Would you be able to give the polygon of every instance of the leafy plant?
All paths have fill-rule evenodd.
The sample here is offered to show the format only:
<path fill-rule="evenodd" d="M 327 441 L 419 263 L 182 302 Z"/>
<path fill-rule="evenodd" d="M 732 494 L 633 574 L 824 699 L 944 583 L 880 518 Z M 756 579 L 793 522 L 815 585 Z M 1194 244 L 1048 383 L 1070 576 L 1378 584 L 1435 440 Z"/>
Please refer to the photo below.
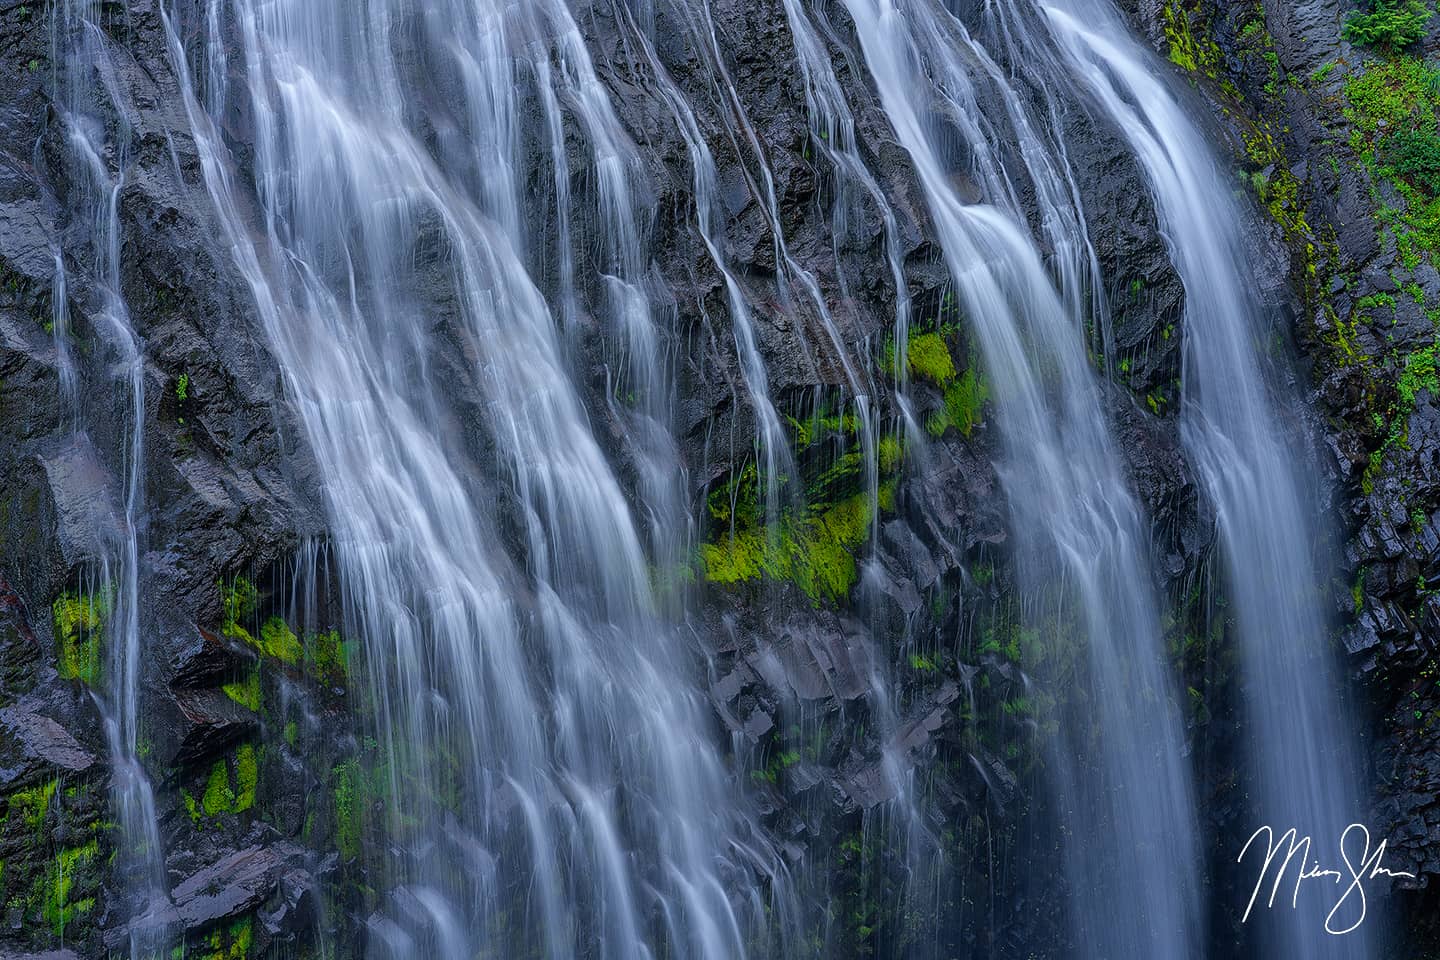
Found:
<path fill-rule="evenodd" d="M 1440 195 L 1440 137 L 1434 130 L 1416 129 L 1404 129 L 1388 136 L 1382 144 L 1382 153 L 1385 160 L 1397 175 L 1405 178 L 1432 196 Z"/>
<path fill-rule="evenodd" d="M 1433 11 L 1421 0 L 1365 0 L 1368 12 L 1354 12 L 1346 21 L 1343 32 L 1345 39 L 1356 44 L 1401 49 L 1414 44 L 1424 36 Z"/>

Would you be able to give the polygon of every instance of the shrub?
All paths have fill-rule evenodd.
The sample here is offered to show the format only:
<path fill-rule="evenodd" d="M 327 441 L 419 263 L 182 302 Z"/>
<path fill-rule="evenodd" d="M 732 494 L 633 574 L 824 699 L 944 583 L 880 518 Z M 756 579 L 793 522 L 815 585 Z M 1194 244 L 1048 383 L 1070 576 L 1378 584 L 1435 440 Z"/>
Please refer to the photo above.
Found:
<path fill-rule="evenodd" d="M 1402 49 L 1415 43 L 1423 37 L 1433 12 L 1422 0 L 1364 0 L 1370 12 L 1354 12 L 1346 21 L 1343 32 L 1345 39 L 1356 44 Z"/>
<path fill-rule="evenodd" d="M 1432 130 L 1409 129 L 1397 132 L 1386 138 L 1382 147 L 1384 159 L 1397 175 L 1406 179 L 1432 196 L 1440 195 L 1440 137 Z"/>

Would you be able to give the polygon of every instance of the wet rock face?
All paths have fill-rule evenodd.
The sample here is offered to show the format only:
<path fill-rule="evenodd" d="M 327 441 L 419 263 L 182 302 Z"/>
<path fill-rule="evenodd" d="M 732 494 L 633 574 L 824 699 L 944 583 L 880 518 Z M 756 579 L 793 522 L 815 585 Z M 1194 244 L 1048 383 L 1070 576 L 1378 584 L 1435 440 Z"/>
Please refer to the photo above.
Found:
<path fill-rule="evenodd" d="M 113 32 L 118 80 L 134 104 L 131 174 L 120 196 L 123 289 L 145 348 L 143 759 L 154 782 L 172 909 L 144 918 L 210 953 L 308 949 L 320 923 L 353 955 L 388 935 L 363 866 L 379 839 L 364 831 L 376 758 L 353 718 L 365 696 L 350 671 L 338 590 L 292 557 L 327 528 L 317 469 L 292 415 L 245 285 L 218 244 L 154 3 L 135 0 Z M 859 149 L 895 210 L 906 290 L 955 369 L 931 381 L 916 377 L 918 415 L 938 425 L 931 443 L 879 466 L 888 491 L 865 562 L 800 578 L 696 585 L 689 624 L 710 666 L 702 683 L 734 768 L 758 797 L 775 844 L 844 918 L 899 899 L 873 829 L 897 793 L 885 756 L 900 756 L 934 798 L 928 830 L 953 871 L 925 920 L 947 925 L 934 936 L 958 957 L 1062 953 L 1059 878 L 994 865 L 1056 858 L 1034 733 L 1054 717 L 1033 701 L 996 460 L 1003 454 L 975 380 L 962 423 L 949 405 L 974 348 L 953 306 L 921 193 L 855 57 L 830 44 L 832 63 L 855 109 Z M 126 397 L 94 318 L 94 264 L 49 87 L 47 4 L 0 9 L 0 79 L 17 93 L 0 127 L 0 579 L 0 684 L 0 890 L 0 957 L 69 945 L 92 957 L 130 935 L 122 878 L 107 874 L 110 771 L 94 699 L 76 662 L 92 632 L 55 612 L 56 599 L 95 597 L 93 562 L 122 518 Z M 768 166 L 790 257 L 817 278 L 842 340 L 863 358 L 882 422 L 898 417 L 884 353 L 896 312 L 879 208 L 862 199 L 837 237 L 825 165 L 779 0 L 714 2 L 714 49 L 660 4 L 658 59 L 691 103 L 718 165 L 718 219 L 733 272 L 752 306 L 773 397 L 809 432 L 798 457 L 810 482 L 855 443 L 856 427 L 833 415 L 847 378 L 814 306 L 781 291 L 770 215 L 756 191 L 758 155 L 730 126 L 742 110 Z M 1326 465 L 1348 493 L 1350 563 L 1367 570 L 1348 642 L 1374 681 L 1379 765 L 1407 784 L 1381 807 L 1405 856 L 1427 875 L 1437 872 L 1430 722 L 1437 705 L 1423 674 L 1440 619 L 1411 594 L 1434 563 L 1433 498 L 1418 530 L 1381 495 L 1395 483 L 1429 498 L 1437 463 L 1427 398 L 1414 403 L 1407 447 L 1388 450 L 1366 495 L 1356 493 L 1371 450 L 1365 382 L 1310 343 L 1328 421 Z M 1097 261 L 1106 280 L 1116 364 L 1106 394 L 1138 494 L 1156 521 L 1162 581 L 1177 590 L 1197 577 L 1211 529 L 1179 454 L 1174 415 L 1183 297 L 1136 169 L 1117 137 L 1074 108 L 1064 129 Z M 657 276 L 675 300 L 663 347 L 677 367 L 673 427 L 705 538 L 724 527 L 709 498 L 726 483 L 739 483 L 757 444 L 720 277 L 697 231 L 686 145 L 654 92 L 650 68 L 626 50 L 612 4 L 594 3 L 577 15 L 619 115 L 641 150 Z M 1352 172 L 1330 183 L 1318 103 L 1287 93 L 1283 108 L 1298 141 L 1280 171 L 1304 161 L 1320 180 L 1306 198 L 1330 208 L 1338 250 L 1322 288 L 1355 304 L 1382 288 L 1392 263 L 1349 213 L 1369 195 Z M 582 318 L 571 354 L 599 435 L 629 483 L 628 430 L 609 393 L 615 346 Z M 1332 55 L 1318 38 L 1334 25 L 1331 4 L 1296 5 L 1272 28 L 1285 71 L 1313 71 Z M 56 250 L 64 251 L 79 408 L 92 412 L 79 433 L 63 390 L 51 298 Z M 834 933 L 836 957 L 903 942 L 899 909 Z M 1269 292 L 1326 334 L 1300 279 Z M 1257 225 L 1257 253 L 1289 269 L 1283 230 Z M 889 718 L 872 715 L 875 675 L 898 677 Z M 469 376 L 456 375 L 457 423 L 481 401 Z M 719 103 L 712 91 L 718 63 L 733 80 L 737 104 Z M 1233 54 L 1245 91 L 1270 79 L 1246 58 Z M 1163 43 L 1159 0 L 1131 5 Z M 242 142 L 251 121 L 232 108 L 226 131 Z M 437 286 L 422 295 L 442 315 L 450 294 Z M 832 26 L 854 51 L 849 22 L 837 8 Z M 1378 355 L 1384 338 L 1371 330 L 1357 342 Z M 1420 336 L 1408 304 L 1402 331 Z M 410 891 L 383 892 L 403 910 Z M 62 836 L 58 855 L 36 838 Z"/>
<path fill-rule="evenodd" d="M 1433 358 L 1440 307 L 1434 234 L 1414 228 L 1415 218 L 1434 198 L 1426 184 L 1392 168 L 1395 129 L 1415 125 L 1433 131 L 1433 120 L 1411 119 L 1434 109 L 1434 89 L 1409 86 L 1411 79 L 1432 68 L 1440 42 L 1440 20 L 1431 20 L 1426 36 L 1404 50 L 1350 43 L 1343 26 L 1357 5 L 1344 0 L 1236 4 L 1143 0 L 1127 5 L 1143 31 L 1188 74 L 1230 135 L 1240 182 L 1255 194 L 1268 231 L 1290 249 L 1289 286 L 1297 310 L 1289 329 L 1308 365 L 1309 433 L 1316 463 L 1328 482 L 1328 509 L 1334 521 L 1341 574 L 1332 586 L 1338 641 L 1361 684 L 1377 802 L 1369 826 L 1389 838 L 1391 854 L 1419 877 L 1394 895 L 1401 923 L 1420 953 L 1435 949 L 1439 861 L 1433 800 L 1440 717 L 1435 711 L 1440 623 L 1432 587 L 1437 567 L 1437 394 Z"/>

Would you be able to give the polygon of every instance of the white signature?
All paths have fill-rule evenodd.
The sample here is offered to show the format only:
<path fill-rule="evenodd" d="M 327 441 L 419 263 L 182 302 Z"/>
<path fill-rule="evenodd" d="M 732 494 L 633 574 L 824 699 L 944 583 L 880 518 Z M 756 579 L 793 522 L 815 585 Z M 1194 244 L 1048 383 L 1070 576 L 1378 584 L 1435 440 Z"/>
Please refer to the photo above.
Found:
<path fill-rule="evenodd" d="M 1236 862 L 1241 863 L 1250 849 L 1263 834 L 1265 838 L 1265 856 L 1258 879 L 1242 920 L 1247 922 L 1274 863 L 1283 851 L 1284 857 L 1274 875 L 1267 907 L 1272 908 L 1292 860 L 1299 857 L 1291 900 L 1292 909 L 1296 908 L 1301 886 L 1307 880 L 1327 879 L 1338 886 L 1346 882 L 1343 892 L 1325 919 L 1325 932 L 1336 936 L 1351 933 L 1364 921 L 1366 913 L 1365 881 L 1384 876 L 1414 878 L 1415 874 L 1386 869 L 1382 863 L 1388 841 L 1382 839 L 1372 852 L 1369 830 L 1356 822 L 1348 826 L 1340 837 L 1339 851 L 1345 870 L 1323 868 L 1318 859 L 1308 865 L 1312 844 L 1311 836 L 1300 837 L 1294 827 L 1276 837 L 1271 827 L 1262 825 L 1247 841 Z M 1348 926 L 1336 930 L 1336 915 L 1353 895 L 1358 896 L 1359 917 Z M 1352 858 L 1351 846 L 1359 844 L 1359 859 Z"/>

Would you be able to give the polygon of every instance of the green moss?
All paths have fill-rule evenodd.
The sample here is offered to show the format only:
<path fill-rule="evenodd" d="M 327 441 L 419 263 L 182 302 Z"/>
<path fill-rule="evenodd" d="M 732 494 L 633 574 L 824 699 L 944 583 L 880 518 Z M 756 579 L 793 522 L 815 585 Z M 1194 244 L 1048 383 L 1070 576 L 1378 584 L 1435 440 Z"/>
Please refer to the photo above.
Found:
<path fill-rule="evenodd" d="M 233 922 L 225 929 L 212 931 L 204 941 L 204 946 L 196 955 L 199 960 L 248 960 L 254 943 L 253 917 L 247 916 Z M 186 955 L 182 949 L 181 956 Z"/>
<path fill-rule="evenodd" d="M 1413 410 L 1417 396 L 1422 391 L 1429 392 L 1432 397 L 1440 397 L 1440 381 L 1437 381 L 1435 345 L 1411 353 L 1406 359 L 1404 368 L 1397 382 L 1396 388 L 1402 405 L 1402 415 L 1407 416 Z"/>
<path fill-rule="evenodd" d="M 262 695 L 259 670 L 257 666 L 248 672 L 244 679 L 223 684 L 221 689 L 230 699 L 252 711 L 258 713 L 261 707 Z"/>
<path fill-rule="evenodd" d="M 222 627 L 239 626 L 253 616 L 258 604 L 258 592 L 253 582 L 243 577 L 235 577 L 229 582 L 220 584 L 222 600 L 223 618 Z"/>
<path fill-rule="evenodd" d="M 210 773 L 202 800 L 202 809 L 207 816 L 214 817 L 232 810 L 236 803 L 236 795 L 231 784 L 231 780 L 226 760 L 220 759 L 215 762 Z"/>
<path fill-rule="evenodd" d="M 883 473 L 889 474 L 898 470 L 902 463 L 904 455 L 903 443 L 895 436 L 887 435 L 882 437 L 877 446 L 877 457 L 879 470 Z"/>
<path fill-rule="evenodd" d="M 925 428 L 930 435 L 938 438 L 952 427 L 968 437 L 975 426 L 981 422 L 983 407 L 988 397 L 988 386 L 973 362 L 963 375 L 958 374 L 943 332 L 930 332 L 911 333 L 907 354 L 909 370 L 916 378 L 930 382 L 942 390 L 945 406 L 926 417 Z M 882 464 L 885 455 L 882 449 Z"/>
<path fill-rule="evenodd" d="M 762 517 L 758 499 L 758 468 L 754 462 L 749 462 L 735 475 L 713 489 L 706 498 L 707 509 L 713 520 L 740 525 L 755 523 Z"/>
<path fill-rule="evenodd" d="M 254 805 L 257 788 L 259 767 L 255 748 L 247 742 L 238 748 L 235 759 L 236 769 L 236 787 L 233 811 L 239 813 L 250 809 Z"/>
<path fill-rule="evenodd" d="M 1300 198 L 1301 181 L 1290 171 L 1291 165 L 1275 136 L 1268 121 L 1262 120 L 1243 135 L 1247 154 L 1259 171 L 1249 177 L 1259 200 L 1269 215 L 1284 231 L 1289 240 L 1298 243 L 1308 240 L 1312 234 Z"/>
<path fill-rule="evenodd" d="M 182 789 L 182 798 L 188 814 L 193 824 L 198 827 L 203 823 L 203 811 L 200 804 L 192 794 L 187 790 Z"/>
<path fill-rule="evenodd" d="M 35 787 L 14 792 L 10 797 L 7 820 L 13 820 L 18 811 L 29 833 L 43 837 L 47 834 L 44 827 L 51 802 L 59 783 L 57 778 Z"/>
<path fill-rule="evenodd" d="M 1212 79 L 1217 77 L 1224 57 L 1218 46 L 1208 35 L 1199 14 L 1192 12 L 1182 0 L 1168 0 L 1162 10 L 1162 22 L 1170 60 L 1181 68 L 1193 73 L 1200 73 Z"/>
<path fill-rule="evenodd" d="M 1393 235 L 1398 253 L 1408 268 L 1415 269 L 1424 254 L 1440 251 L 1440 147 L 1440 70 L 1415 57 L 1402 56 L 1365 62 L 1364 68 L 1347 79 L 1344 89 L 1347 105 L 1345 112 L 1353 127 L 1351 146 L 1372 181 L 1389 185 L 1400 200 L 1399 205 L 1381 200 L 1377 191 L 1377 223 Z"/>
<path fill-rule="evenodd" d="M 324 684 L 335 686 L 346 684 L 348 677 L 350 656 L 348 646 L 336 630 L 309 635 L 306 640 L 304 655 L 313 675 Z"/>
<path fill-rule="evenodd" d="M 223 758 L 215 761 L 210 770 L 202 796 L 198 801 L 187 791 L 181 791 L 187 811 L 193 823 L 200 825 L 205 817 L 213 818 L 225 814 L 241 814 L 253 808 L 257 793 L 259 770 L 259 758 L 256 748 L 247 742 L 238 747 L 233 757 L 234 775 L 232 779 L 230 760 Z"/>
<path fill-rule="evenodd" d="M 303 651 L 300 642 L 284 620 L 278 617 L 271 617 L 262 625 L 258 647 L 265 655 L 287 664 L 296 664 L 301 658 Z"/>
<path fill-rule="evenodd" d="M 847 596 L 856 578 L 855 551 L 867 540 L 872 514 L 868 496 L 860 494 L 818 510 L 809 511 L 800 519 L 723 534 L 714 542 L 701 545 L 700 556 L 707 580 L 719 583 L 734 583 L 762 578 L 791 581 L 813 600 L 827 599 L 838 600 Z"/>
<path fill-rule="evenodd" d="M 956 381 L 948 386 L 945 391 L 945 413 L 950 425 L 968 437 L 975 426 L 981 422 L 984 405 L 989 396 L 988 386 L 972 366 Z"/>
<path fill-rule="evenodd" d="M 95 907 L 94 897 L 86 897 L 72 902 L 71 897 L 77 870 L 94 863 L 98 853 L 98 842 L 93 838 L 85 844 L 61 850 L 56 856 L 47 871 L 46 886 L 42 900 L 42 913 L 45 920 L 57 937 L 63 937 L 65 929 L 77 916 L 89 913 Z"/>
<path fill-rule="evenodd" d="M 362 811 L 361 796 L 364 786 L 358 760 L 351 758 L 333 767 L 333 797 L 336 831 L 336 844 L 343 860 L 352 861 L 359 857 L 361 846 Z"/>
<path fill-rule="evenodd" d="M 286 723 L 283 732 L 283 738 L 286 744 L 292 747 L 296 746 L 298 739 L 298 726 L 296 722 L 291 721 Z"/>
<path fill-rule="evenodd" d="M 110 613 L 109 591 L 107 587 L 94 594 L 67 592 L 58 597 L 52 605 L 58 672 L 65 679 L 78 680 L 92 687 L 98 686 L 101 678 L 104 624 Z"/>
<path fill-rule="evenodd" d="M 909 372 L 913 375 L 942 386 L 954 378 L 956 373 L 951 355 L 943 338 L 939 333 L 930 332 L 926 333 L 912 333 L 908 341 L 907 358 Z"/>

